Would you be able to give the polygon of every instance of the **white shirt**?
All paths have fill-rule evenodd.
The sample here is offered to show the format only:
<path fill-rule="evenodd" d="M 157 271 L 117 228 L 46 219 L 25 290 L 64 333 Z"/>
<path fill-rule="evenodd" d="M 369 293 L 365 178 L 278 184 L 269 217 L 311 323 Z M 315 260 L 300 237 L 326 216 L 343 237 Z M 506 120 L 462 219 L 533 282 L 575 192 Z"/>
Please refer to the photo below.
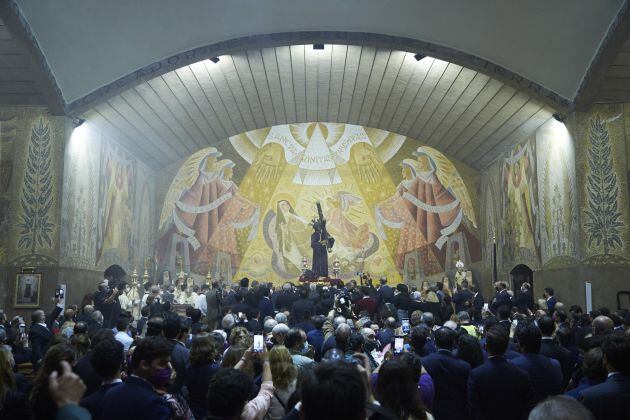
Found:
<path fill-rule="evenodd" d="M 148 293 L 145 293 L 142 298 L 141 303 L 141 308 L 145 308 L 143 307 L 147 306 L 146 302 L 149 295 Z"/>
<path fill-rule="evenodd" d="M 133 342 L 133 339 L 124 331 L 118 331 L 115 335 L 115 339 L 121 343 L 123 344 L 125 353 L 127 353 L 128 352 L 130 347 Z"/>
<path fill-rule="evenodd" d="M 207 314 L 207 304 L 206 295 L 202 293 L 198 295 L 194 304 L 195 308 L 201 310 L 202 313 L 205 317 Z"/>

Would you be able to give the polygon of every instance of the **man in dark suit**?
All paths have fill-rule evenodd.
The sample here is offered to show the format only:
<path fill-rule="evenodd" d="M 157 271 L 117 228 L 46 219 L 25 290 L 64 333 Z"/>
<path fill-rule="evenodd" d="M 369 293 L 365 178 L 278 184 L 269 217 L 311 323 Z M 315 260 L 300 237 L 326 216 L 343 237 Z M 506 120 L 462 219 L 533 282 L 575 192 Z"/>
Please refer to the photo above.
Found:
<path fill-rule="evenodd" d="M 231 312 L 237 317 L 239 312 L 245 314 L 245 316 L 249 317 L 250 316 L 249 311 L 249 307 L 248 305 L 244 303 L 244 297 L 240 292 L 235 295 L 235 302 L 232 306 L 231 308 Z"/>
<path fill-rule="evenodd" d="M 472 317 L 474 322 L 478 323 L 482 323 L 482 313 L 483 307 L 485 303 L 483 295 L 480 290 L 476 286 L 472 286 L 471 291 L 473 294 L 473 312 Z"/>
<path fill-rule="evenodd" d="M 122 385 L 121 374 L 121 370 L 124 359 L 124 347 L 121 343 L 112 338 L 108 338 L 101 341 L 93 348 L 90 358 L 90 362 L 95 371 L 102 379 L 102 384 L 98 390 L 82 399 L 80 405 L 88 410 L 92 416 L 93 420 L 102 419 L 101 415 L 103 408 L 102 403 L 107 391 L 116 386 Z"/>
<path fill-rule="evenodd" d="M 86 388 L 83 398 L 84 398 L 96 392 L 102 384 L 103 379 L 96 371 L 91 361 L 94 349 L 101 341 L 108 340 L 115 340 L 113 331 L 109 329 L 101 329 L 91 338 L 90 349 L 83 357 L 79 358 L 77 362 L 73 368 L 73 372 L 77 374 L 85 384 Z"/>
<path fill-rule="evenodd" d="M 305 288 L 301 288 L 299 292 L 299 299 L 295 300 L 292 305 L 291 312 L 292 319 L 294 324 L 299 323 L 303 321 L 306 313 L 311 314 L 315 314 L 315 305 L 312 300 L 308 299 L 309 291 Z"/>
<path fill-rule="evenodd" d="M 553 335 L 556 327 L 552 318 L 548 316 L 542 316 L 537 322 L 542 334 L 542 338 L 540 354 L 556 360 L 560 363 L 563 376 L 563 387 L 566 387 L 572 375 L 574 366 L 570 351 L 562 347 L 554 340 Z"/>
<path fill-rule="evenodd" d="M 542 336 L 539 328 L 532 322 L 528 323 L 524 322 L 517 325 L 516 332 L 522 355 L 509 361 L 514 365 L 526 371 L 529 375 L 534 392 L 533 399 L 534 397 L 533 405 L 541 401 L 550 396 L 556 395 L 561 393 L 563 389 L 563 381 L 562 372 L 558 361 L 539 354 Z"/>
<path fill-rule="evenodd" d="M 601 384 L 590 387 L 582 393 L 582 402 L 593 414 L 598 419 L 627 419 L 630 414 L 630 334 L 610 334 L 605 339 L 602 345 L 604 361 L 608 374 L 607 380 Z"/>
<path fill-rule="evenodd" d="M 313 321 L 315 328 L 307 333 L 307 342 L 315 349 L 314 360 L 318 362 L 321 361 L 321 349 L 324 342 L 324 334 L 322 329 L 326 319 L 323 315 L 318 315 L 313 317 Z"/>
<path fill-rule="evenodd" d="M 160 396 L 155 390 L 154 386 L 160 386 L 160 378 L 164 378 L 170 369 L 170 357 L 172 350 L 167 340 L 162 337 L 147 337 L 139 342 L 134 351 L 131 362 L 132 374 L 121 384 L 111 389 L 106 393 L 102 403 L 102 418 L 109 419 L 117 419 L 134 418 L 134 420 L 167 420 L 171 418 L 171 409 L 167 401 Z"/>
<path fill-rule="evenodd" d="M 395 318 L 390 316 L 385 321 L 384 328 L 381 329 L 378 335 L 378 339 L 380 342 L 382 347 L 384 347 L 392 342 L 395 336 L 396 320 Z"/>
<path fill-rule="evenodd" d="M 172 349 L 171 356 L 171 363 L 176 375 L 175 379 L 168 389 L 169 393 L 175 394 L 180 392 L 185 380 L 185 376 L 186 372 L 189 367 L 189 362 L 190 352 L 183 343 L 182 330 L 182 323 L 180 317 L 174 313 L 168 312 L 164 320 L 164 326 L 163 330 L 165 338 L 167 339 Z"/>
<path fill-rule="evenodd" d="M 468 280 L 462 280 L 461 287 L 457 285 L 457 292 L 453 295 L 452 299 L 452 303 L 454 303 L 456 308 L 455 308 L 457 313 L 465 311 L 472 314 L 473 304 L 473 300 L 474 294 L 468 289 Z"/>
<path fill-rule="evenodd" d="M 471 367 L 468 363 L 457 358 L 453 355 L 452 350 L 458 337 L 455 331 L 445 326 L 435 331 L 434 338 L 438 351 L 422 358 L 422 364 L 433 380 L 435 391 L 435 395 L 433 407 L 433 413 L 436 419 L 444 420 L 455 419 L 468 419 L 467 394 L 467 384 Z"/>
<path fill-rule="evenodd" d="M 245 328 L 252 334 L 261 334 L 263 330 L 263 326 L 260 320 L 260 312 L 257 308 L 252 310 L 251 317 L 245 319 L 244 324 Z"/>
<path fill-rule="evenodd" d="M 275 307 L 278 311 L 290 310 L 292 308 L 293 302 L 297 300 L 300 297 L 294 293 L 292 285 L 289 283 L 283 284 L 283 290 L 277 295 Z"/>
<path fill-rule="evenodd" d="M 222 294 L 219 285 L 218 281 L 212 281 L 212 287 L 206 293 L 206 318 L 210 331 L 217 329 L 218 322 L 218 318 L 221 314 L 222 298 Z"/>
<path fill-rule="evenodd" d="M 378 305 L 380 309 L 384 308 L 385 303 L 391 303 L 393 299 L 394 295 L 394 289 L 387 285 L 387 278 L 384 276 L 380 278 L 380 286 L 377 292 L 376 296 Z"/>
<path fill-rule="evenodd" d="M 533 312 L 534 306 L 534 299 L 533 294 L 531 290 L 531 286 L 526 282 L 524 282 L 521 287 L 520 291 L 516 293 L 514 300 L 514 304 L 518 309 L 520 313 L 527 314 L 528 310 Z"/>
<path fill-rule="evenodd" d="M 494 326 L 485 332 L 485 349 L 488 355 L 488 359 L 485 363 L 471 371 L 468 383 L 468 401 L 472 419 L 506 419 L 506 413 L 510 413 L 509 417 L 516 419 L 525 419 L 532 406 L 531 402 L 533 393 L 527 372 L 509 363 L 504 356 L 509 342 L 509 335 L 502 327 Z M 495 392 L 500 389 L 500 396 Z"/>
<path fill-rule="evenodd" d="M 48 348 L 51 339 L 53 335 L 52 330 L 53 321 L 59 316 L 63 308 L 56 299 L 56 305 L 52 313 L 46 316 L 43 310 L 35 310 L 31 316 L 32 322 L 29 331 L 29 338 L 31 345 L 31 361 L 35 370 L 39 367 L 39 363 L 43 358 Z"/>
<path fill-rule="evenodd" d="M 269 296 L 270 292 L 269 288 L 263 286 L 260 290 L 261 298 L 258 303 L 258 309 L 260 313 L 260 317 L 264 320 L 268 316 L 274 318 L 274 309 L 273 304 Z"/>
<path fill-rule="evenodd" d="M 547 304 L 547 308 L 550 315 L 554 312 L 555 305 L 557 301 L 556 297 L 554 296 L 554 292 L 553 288 L 547 286 L 544 290 L 544 296 L 546 300 Z M 545 308 L 540 308 L 543 309 Z"/>
<path fill-rule="evenodd" d="M 491 302 L 489 306 L 492 313 L 496 315 L 499 307 L 504 306 L 508 306 L 510 309 L 512 305 L 512 299 L 510 295 L 507 290 L 507 286 L 505 282 L 496 282 L 495 287 L 496 293 Z"/>
<path fill-rule="evenodd" d="M 148 321 L 150 312 L 148 306 L 144 306 L 141 310 L 141 316 L 139 320 L 137 322 L 136 327 L 138 335 L 142 335 L 144 332 L 145 326 Z"/>

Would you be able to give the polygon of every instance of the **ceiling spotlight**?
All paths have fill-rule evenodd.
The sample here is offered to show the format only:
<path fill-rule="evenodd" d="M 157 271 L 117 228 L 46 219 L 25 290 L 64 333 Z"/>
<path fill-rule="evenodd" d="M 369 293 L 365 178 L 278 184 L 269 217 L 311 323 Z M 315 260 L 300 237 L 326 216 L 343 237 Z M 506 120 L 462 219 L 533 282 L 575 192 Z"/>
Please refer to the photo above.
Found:
<path fill-rule="evenodd" d="M 418 53 L 414 55 L 414 57 L 416 61 L 420 61 L 426 57 L 427 56 L 419 53 Z"/>
<path fill-rule="evenodd" d="M 323 50 L 325 49 L 324 44 L 313 44 L 313 49 L 316 50 Z"/>
<path fill-rule="evenodd" d="M 215 56 L 216 57 L 210 57 L 209 60 L 216 64 L 217 63 L 220 61 L 220 58 Z"/>
<path fill-rule="evenodd" d="M 72 124 L 74 128 L 77 128 L 83 124 L 86 120 L 85 118 L 77 117 L 76 117 L 72 119 Z"/>
<path fill-rule="evenodd" d="M 565 114 L 559 113 L 555 113 L 552 115 L 555 120 L 561 123 L 563 123 L 566 121 L 567 117 L 567 115 Z"/>

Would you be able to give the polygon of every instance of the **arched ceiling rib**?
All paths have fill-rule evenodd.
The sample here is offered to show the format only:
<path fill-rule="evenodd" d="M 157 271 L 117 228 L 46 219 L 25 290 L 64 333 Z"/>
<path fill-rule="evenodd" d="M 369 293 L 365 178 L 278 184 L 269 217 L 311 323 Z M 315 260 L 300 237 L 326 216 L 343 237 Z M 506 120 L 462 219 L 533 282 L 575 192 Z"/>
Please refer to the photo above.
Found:
<path fill-rule="evenodd" d="M 176 161 L 203 147 L 244 131 L 285 123 L 315 121 L 341 122 L 375 127 L 409 136 L 434 147 L 477 168 L 484 167 L 505 150 L 531 133 L 552 115 L 553 110 L 538 100 L 486 75 L 458 65 L 429 57 L 417 62 L 411 53 L 367 46 L 327 45 L 323 51 L 314 50 L 311 45 L 257 49 L 220 57 L 218 64 L 205 60 L 180 68 L 126 90 L 85 113 L 89 121 L 123 139 L 128 147 L 156 168 Z"/>

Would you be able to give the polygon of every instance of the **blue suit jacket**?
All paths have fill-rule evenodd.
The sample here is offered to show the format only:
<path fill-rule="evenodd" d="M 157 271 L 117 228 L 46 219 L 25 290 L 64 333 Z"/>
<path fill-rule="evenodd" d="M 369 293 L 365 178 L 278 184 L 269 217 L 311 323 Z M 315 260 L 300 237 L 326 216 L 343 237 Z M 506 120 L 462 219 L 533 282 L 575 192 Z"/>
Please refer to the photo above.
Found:
<path fill-rule="evenodd" d="M 527 372 L 515 366 L 502 356 L 495 356 L 471 371 L 468 383 L 468 400 L 472 419 L 505 419 L 508 412 L 511 419 L 525 419 L 530 411 L 533 392 Z"/>
<path fill-rule="evenodd" d="M 258 303 L 258 309 L 260 312 L 260 320 L 264 320 L 266 316 L 274 317 L 274 309 L 272 301 L 268 298 L 262 298 Z"/>
<path fill-rule="evenodd" d="M 92 420 L 97 420 L 103 418 L 101 415 L 103 406 L 102 405 L 103 400 L 107 392 L 113 387 L 121 385 L 121 383 L 115 383 L 111 384 L 103 385 L 94 393 L 86 397 L 81 400 L 80 405 L 89 411 L 92 417 Z"/>
<path fill-rule="evenodd" d="M 102 405 L 103 409 L 102 414 L 102 418 L 110 419 L 159 420 L 169 420 L 171 416 L 171 409 L 167 402 L 156 393 L 149 382 L 136 376 L 131 376 L 126 379 L 124 383 L 108 390 L 103 399 Z"/>
<path fill-rule="evenodd" d="M 548 310 L 550 314 L 552 314 L 554 310 L 555 304 L 557 303 L 557 299 L 553 296 L 551 296 L 547 301 Z"/>
<path fill-rule="evenodd" d="M 392 302 L 394 295 L 394 289 L 391 287 L 387 285 L 382 285 L 378 290 L 376 294 L 378 304 L 381 306 L 386 302 Z"/>
<path fill-rule="evenodd" d="M 307 342 L 314 347 L 315 350 L 314 359 L 319 362 L 321 360 L 322 352 L 321 354 L 322 347 L 324 340 L 324 334 L 321 330 L 315 329 L 307 332 Z"/>
<path fill-rule="evenodd" d="M 582 402 L 593 414 L 598 419 L 626 419 L 630 418 L 630 375 L 626 375 L 618 373 L 611 376 L 603 383 L 590 387 L 582 392 Z"/>
<path fill-rule="evenodd" d="M 451 352 L 440 349 L 438 351 L 422 358 L 422 364 L 433 380 L 435 390 L 435 394 L 433 408 L 433 413 L 436 419 L 442 420 L 457 419 L 468 419 L 467 394 L 467 385 L 471 367 L 468 363 L 456 358 Z"/>
<path fill-rule="evenodd" d="M 556 395 L 562 393 L 563 389 L 563 378 L 559 362 L 558 361 L 539 354 L 525 353 L 518 357 L 510 360 L 514 365 L 526 371 L 529 375 L 530 381 L 534 390 L 533 403 L 535 404 L 550 396 Z"/>

